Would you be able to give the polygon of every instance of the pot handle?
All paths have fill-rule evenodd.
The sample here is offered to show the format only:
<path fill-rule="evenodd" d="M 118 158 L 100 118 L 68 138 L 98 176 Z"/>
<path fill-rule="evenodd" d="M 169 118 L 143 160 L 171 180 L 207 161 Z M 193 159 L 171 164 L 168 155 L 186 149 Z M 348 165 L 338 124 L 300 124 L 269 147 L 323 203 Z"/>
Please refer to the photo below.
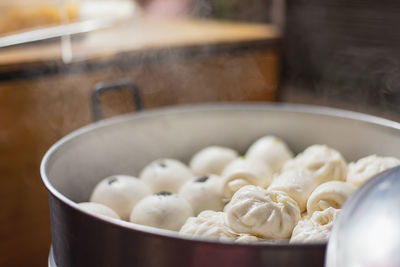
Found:
<path fill-rule="evenodd" d="M 100 102 L 100 96 L 102 93 L 117 90 L 129 90 L 132 94 L 135 105 L 136 112 L 143 109 L 143 105 L 140 91 L 138 86 L 134 82 L 126 80 L 121 80 L 117 81 L 103 83 L 99 83 L 95 85 L 93 90 L 91 94 L 92 118 L 95 122 L 103 119 L 103 115 Z"/>

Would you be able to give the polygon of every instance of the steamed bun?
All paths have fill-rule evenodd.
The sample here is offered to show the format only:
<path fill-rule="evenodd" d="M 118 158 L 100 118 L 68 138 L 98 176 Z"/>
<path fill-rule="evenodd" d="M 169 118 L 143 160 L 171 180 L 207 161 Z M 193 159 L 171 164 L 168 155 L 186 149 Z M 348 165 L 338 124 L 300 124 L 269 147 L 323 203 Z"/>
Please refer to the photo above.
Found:
<path fill-rule="evenodd" d="M 349 169 L 347 177 L 347 181 L 357 187 L 359 187 L 370 179 L 377 174 L 386 170 L 394 167 L 400 165 L 400 160 L 396 158 L 392 157 L 380 157 L 375 155 L 371 155 L 360 159 L 356 162 L 349 163 Z"/>
<path fill-rule="evenodd" d="M 187 220 L 180 230 L 180 234 L 183 235 L 193 237 L 199 237 L 210 238 L 220 240 L 226 240 L 235 239 L 237 235 L 225 224 L 224 219 L 225 215 L 224 212 L 220 212 L 208 210 L 204 210 L 196 217 L 191 217 L 187 219 Z"/>
<path fill-rule="evenodd" d="M 338 180 L 343 181 L 346 179 L 347 171 L 347 164 L 345 160 L 341 154 L 336 150 L 325 145 L 312 145 L 299 154 L 293 159 L 286 162 L 282 168 L 282 172 L 291 169 L 305 168 L 313 173 L 317 179 L 319 184 L 329 181 L 334 180 Z"/>
<path fill-rule="evenodd" d="M 273 136 L 264 136 L 253 143 L 248 149 L 246 153 L 246 157 L 250 159 L 258 159 L 269 165 L 269 166 L 273 172 L 280 172 L 282 167 L 285 162 L 293 157 L 293 153 L 288 147 L 285 142 L 283 142 L 280 138 Z"/>
<path fill-rule="evenodd" d="M 242 187 L 248 185 L 254 185 L 259 186 L 265 188 L 271 183 L 273 176 L 272 170 L 269 167 L 269 166 L 259 160 L 252 160 L 242 157 L 240 157 L 231 162 L 224 170 L 222 174 L 222 181 L 221 188 L 224 198 L 229 199 L 233 196 L 233 194 L 237 191 Z"/>
<path fill-rule="evenodd" d="M 99 183 L 95 187 L 90 198 L 91 202 L 99 203 L 107 206 L 113 210 L 118 214 L 121 219 L 126 220 L 129 218 L 129 215 L 135 205 L 143 198 L 151 193 L 150 188 L 142 181 L 134 177 L 126 175 L 114 175 L 104 179 Z"/>
<path fill-rule="evenodd" d="M 305 211 L 308 198 L 316 187 L 318 186 L 318 182 L 314 174 L 306 169 L 290 169 L 280 174 L 275 176 L 271 184 L 268 188 L 268 190 L 282 191 L 288 194 L 291 198 L 295 200 L 299 206 L 301 212 Z"/>
<path fill-rule="evenodd" d="M 110 208 L 102 204 L 90 202 L 81 202 L 83 203 L 78 203 L 78 206 L 84 210 L 94 214 L 108 217 L 116 219 L 120 219 L 120 218 L 117 213 Z"/>
<path fill-rule="evenodd" d="M 220 212 L 208 210 L 204 210 L 196 217 L 191 217 L 187 219 L 187 220 L 180 230 L 180 234 L 191 237 L 196 237 L 209 238 L 219 240 L 231 240 L 236 242 L 245 243 L 256 241 L 260 240 L 255 236 L 247 234 L 237 233 L 228 227 L 225 222 L 225 218 L 226 214 L 224 212 Z"/>
<path fill-rule="evenodd" d="M 178 231 L 188 218 L 194 215 L 192 208 L 187 201 L 178 195 L 167 192 L 159 192 L 159 193 L 148 196 L 141 200 L 134 208 L 130 216 L 130 221 L 134 223 L 145 225 L 168 230 Z"/>
<path fill-rule="evenodd" d="M 330 207 L 322 211 L 317 211 L 313 213 L 311 217 L 306 217 L 299 221 L 293 231 L 290 241 L 290 243 L 316 243 L 327 242 L 329 238 L 333 225 L 340 210 Z"/>
<path fill-rule="evenodd" d="M 332 181 L 321 184 L 312 192 L 307 202 L 307 211 L 309 215 L 316 211 L 321 211 L 330 207 L 337 208 L 335 209 L 340 209 L 349 196 L 356 190 L 356 187 L 351 184 L 341 181 Z"/>
<path fill-rule="evenodd" d="M 210 146 L 201 150 L 194 155 L 190 161 L 189 165 L 191 169 L 195 175 L 200 175 L 213 174 L 220 175 L 225 167 L 232 161 L 238 157 L 238 153 L 234 150 L 229 148 L 218 146 Z"/>
<path fill-rule="evenodd" d="M 285 193 L 281 191 L 269 191 L 257 186 L 249 185 L 241 188 L 233 195 L 232 199 L 225 208 L 226 216 L 226 224 L 236 232 L 248 234 L 264 238 L 271 238 L 280 239 L 289 238 L 295 226 L 300 218 L 300 210 L 296 202 Z"/>
<path fill-rule="evenodd" d="M 220 186 L 222 178 L 216 175 L 210 175 L 204 175 L 188 181 L 184 184 L 182 186 L 179 191 L 179 195 L 187 200 L 191 205 L 193 209 L 195 215 L 199 214 L 202 210 L 209 210 L 220 211 L 224 208 L 224 204 Z"/>
<path fill-rule="evenodd" d="M 151 189 L 153 193 L 164 191 L 175 193 L 178 193 L 179 189 L 182 185 L 184 183 L 194 177 L 188 166 L 177 160 L 171 159 L 159 159 L 152 162 L 143 169 L 139 176 L 140 179 L 148 185 Z"/>

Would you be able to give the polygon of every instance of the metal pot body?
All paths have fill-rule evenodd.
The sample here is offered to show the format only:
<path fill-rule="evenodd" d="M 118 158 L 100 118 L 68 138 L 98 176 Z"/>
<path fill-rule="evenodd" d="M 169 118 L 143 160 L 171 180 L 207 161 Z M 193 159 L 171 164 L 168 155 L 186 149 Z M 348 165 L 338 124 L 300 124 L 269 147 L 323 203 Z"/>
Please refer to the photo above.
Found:
<path fill-rule="evenodd" d="M 349 162 L 371 154 L 400 157 L 400 124 L 383 119 L 363 114 L 334 109 L 288 104 L 260 104 L 238 103 L 236 104 L 213 104 L 185 107 L 170 108 L 143 112 L 102 121 L 88 126 L 72 133 L 55 144 L 44 157 L 41 168 L 41 172 L 44 183 L 49 191 L 54 260 L 58 267 L 119 266 L 310 266 L 323 266 L 326 244 L 302 245 L 274 244 L 269 243 L 243 244 L 217 242 L 206 240 L 181 238 L 176 232 L 161 230 L 143 226 L 96 217 L 77 208 L 76 202 L 88 201 L 92 189 L 101 179 L 114 174 L 126 174 L 137 176 L 142 168 L 154 159 L 170 157 L 187 162 L 194 153 L 208 145 L 220 145 L 234 148 L 243 153 L 250 144 L 260 137 L 266 135 L 276 135 L 286 141 L 296 154 L 312 144 L 326 144 L 340 151 Z"/>

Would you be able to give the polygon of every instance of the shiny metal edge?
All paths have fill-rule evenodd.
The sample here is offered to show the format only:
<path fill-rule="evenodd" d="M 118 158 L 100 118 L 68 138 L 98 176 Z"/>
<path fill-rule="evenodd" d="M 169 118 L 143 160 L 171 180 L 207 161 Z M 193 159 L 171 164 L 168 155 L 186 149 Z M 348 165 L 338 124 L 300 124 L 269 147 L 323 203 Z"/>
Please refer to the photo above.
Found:
<path fill-rule="evenodd" d="M 29 43 L 49 39 L 70 35 L 89 32 L 112 26 L 115 21 L 110 19 L 93 19 L 89 20 L 66 24 L 29 30 L 9 35 L 4 36 L 0 36 L 0 48 Z"/>
<path fill-rule="evenodd" d="M 243 102 L 209 102 L 199 104 L 183 105 L 146 110 L 145 112 L 138 112 L 131 114 L 122 115 L 96 122 L 78 129 L 65 136 L 50 147 L 43 157 L 40 167 L 41 178 L 48 191 L 55 197 L 78 211 L 109 223 L 133 230 L 155 235 L 160 235 L 165 237 L 182 239 L 200 241 L 208 243 L 222 243 L 234 246 L 264 246 L 267 244 L 260 242 L 240 243 L 236 243 L 232 241 L 220 241 L 201 238 L 197 238 L 183 237 L 174 231 L 155 228 L 114 219 L 102 216 L 98 216 L 80 209 L 76 203 L 66 197 L 53 187 L 46 174 L 47 164 L 51 155 L 57 151 L 60 147 L 74 138 L 80 135 L 98 128 L 120 123 L 130 117 L 134 116 L 139 119 L 159 115 L 165 115 L 171 113 L 181 113 L 205 111 L 209 112 L 215 110 L 228 110 L 232 109 L 245 111 L 256 110 L 291 112 L 320 115 L 324 115 L 341 118 L 352 119 L 378 125 L 400 130 L 400 123 L 379 117 L 362 113 L 346 110 L 326 107 L 322 106 L 286 103 L 265 103 Z M 274 246 L 290 247 L 307 246 L 319 246 L 326 243 L 314 244 L 274 244 Z"/>
<path fill-rule="evenodd" d="M 51 245 L 49 254 L 48 259 L 48 267 L 57 267 L 57 266 L 54 259 L 53 247 Z"/>

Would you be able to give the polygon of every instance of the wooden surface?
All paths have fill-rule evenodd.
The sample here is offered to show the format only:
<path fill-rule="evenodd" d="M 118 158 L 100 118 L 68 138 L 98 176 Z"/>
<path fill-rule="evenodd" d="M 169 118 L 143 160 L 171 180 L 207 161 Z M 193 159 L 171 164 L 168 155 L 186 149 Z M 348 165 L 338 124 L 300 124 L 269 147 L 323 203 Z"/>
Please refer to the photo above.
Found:
<path fill-rule="evenodd" d="M 272 101 L 276 99 L 280 65 L 279 49 L 267 33 L 263 36 L 259 31 L 261 26 L 256 25 L 253 32 L 259 32 L 258 42 L 245 30 L 239 35 L 234 24 L 216 23 L 201 23 L 203 28 L 197 37 L 186 23 L 179 29 L 185 29 L 188 39 L 185 43 L 183 31 L 179 33 L 182 43 L 167 43 L 163 46 L 159 36 L 152 37 L 150 32 L 146 32 L 148 43 L 142 39 L 137 47 L 119 43 L 122 35 L 116 34 L 119 44 L 106 56 L 94 49 L 90 59 L 67 65 L 63 65 L 60 61 L 60 57 L 45 48 L 37 46 L 20 50 L 11 49 L 6 52 L 0 51 L 0 73 L 22 69 L 34 75 L 23 75 L 0 80 L 0 166 L 1 176 L 0 196 L 2 203 L 0 239 L 0 266 L 46 266 L 47 257 L 51 243 L 47 192 L 41 181 L 39 167 L 42 157 L 49 147 L 63 136 L 80 127 L 91 123 L 91 112 L 89 101 L 92 88 L 98 82 L 126 79 L 134 80 L 141 88 L 145 107 L 149 109 L 161 106 L 210 101 Z M 102 100 L 106 117 L 133 111 L 132 102 L 124 92 L 105 94 Z M 88 36 L 81 44 L 97 39 Z M 51 72 L 40 72 L 47 67 L 54 68 Z M 159 25 L 166 32 L 170 29 L 167 25 Z M 251 25 L 243 25 L 248 29 L 251 33 Z M 235 37 L 229 42 L 229 33 Z M 226 44 L 214 50 L 221 42 Z M 47 43 L 44 47 L 50 47 L 55 44 Z M 217 36 L 222 36 L 220 42 L 216 40 Z M 102 48 L 112 50 L 109 45 Z"/>
<path fill-rule="evenodd" d="M 228 22 L 220 22 L 204 20 L 163 20 L 152 18 L 137 18 L 127 21 L 119 22 L 113 27 L 96 31 L 76 37 L 76 41 L 72 43 L 72 51 L 73 61 L 108 59 L 122 53 L 127 52 L 131 55 L 137 53 L 141 54 L 146 51 L 153 51 L 159 49 L 182 47 L 181 48 L 204 46 L 228 45 L 234 48 L 257 44 L 269 44 L 277 41 L 279 36 L 274 27 L 264 24 L 252 24 Z M 25 45 L 0 49 L 0 71 L 5 68 L 9 70 L 13 68 L 21 68 L 23 64 L 48 64 L 62 61 L 62 53 L 61 44 L 57 39 L 40 45 Z"/>

